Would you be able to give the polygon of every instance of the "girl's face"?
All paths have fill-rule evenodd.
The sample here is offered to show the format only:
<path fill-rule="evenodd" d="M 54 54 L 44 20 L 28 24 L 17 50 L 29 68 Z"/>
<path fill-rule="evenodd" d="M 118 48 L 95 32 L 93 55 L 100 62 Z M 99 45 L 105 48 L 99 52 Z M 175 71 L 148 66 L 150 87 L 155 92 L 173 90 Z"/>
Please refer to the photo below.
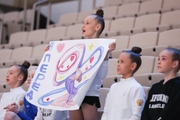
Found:
<path fill-rule="evenodd" d="M 161 73 L 167 73 L 171 71 L 173 68 L 174 70 L 174 61 L 172 59 L 172 52 L 168 50 L 164 50 L 159 54 L 158 59 L 158 64 L 157 68 L 158 66 L 158 71 Z"/>
<path fill-rule="evenodd" d="M 15 88 L 18 87 L 23 78 L 23 77 L 20 73 L 20 68 L 17 66 L 13 66 L 9 68 L 6 78 L 6 84 L 10 86 L 11 88 Z"/>
<path fill-rule="evenodd" d="M 99 37 L 98 32 L 100 29 L 100 24 L 98 24 L 95 18 L 95 15 L 91 15 L 87 17 L 86 17 L 82 26 L 82 34 L 84 37 L 93 38 L 98 38 Z"/>
<path fill-rule="evenodd" d="M 27 86 L 29 87 L 34 76 L 36 70 L 34 70 L 36 69 L 32 70 L 28 76 L 27 81 Z"/>
<path fill-rule="evenodd" d="M 130 58 L 129 53 L 124 52 L 122 53 L 121 53 L 118 59 L 117 70 L 117 72 L 118 74 L 123 76 L 123 78 L 127 78 L 132 77 L 134 69 L 135 69 L 134 63 L 132 63 Z"/>

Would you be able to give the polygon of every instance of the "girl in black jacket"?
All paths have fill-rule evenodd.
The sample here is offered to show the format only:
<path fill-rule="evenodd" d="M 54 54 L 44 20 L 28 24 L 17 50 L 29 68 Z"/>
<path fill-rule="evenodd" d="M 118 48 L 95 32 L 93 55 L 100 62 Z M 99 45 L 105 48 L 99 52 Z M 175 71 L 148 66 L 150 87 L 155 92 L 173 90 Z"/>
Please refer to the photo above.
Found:
<path fill-rule="evenodd" d="M 180 51 L 174 48 L 167 48 L 161 52 L 158 57 L 158 70 L 159 72 L 164 74 L 164 79 L 157 83 L 153 85 L 149 92 L 149 94 L 142 113 L 141 120 L 180 120 L 180 77 L 176 75 L 180 68 Z"/>

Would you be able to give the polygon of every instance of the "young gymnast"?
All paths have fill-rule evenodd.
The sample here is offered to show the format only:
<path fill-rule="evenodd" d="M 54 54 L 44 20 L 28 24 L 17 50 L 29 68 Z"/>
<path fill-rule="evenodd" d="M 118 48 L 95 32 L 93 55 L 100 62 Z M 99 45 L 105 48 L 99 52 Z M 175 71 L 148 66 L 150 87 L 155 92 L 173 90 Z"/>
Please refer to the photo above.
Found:
<path fill-rule="evenodd" d="M 160 53 L 158 57 L 158 70 L 159 72 L 164 74 L 164 79 L 157 83 L 152 86 L 149 92 L 147 100 L 145 104 L 145 106 L 142 113 L 141 120 L 180 120 L 180 78 L 177 74 L 180 68 L 180 51 L 174 48 L 167 48 L 160 52 Z"/>
<path fill-rule="evenodd" d="M 10 92 L 5 93 L 3 94 L 1 99 L 0 102 L 0 120 L 4 120 L 4 118 L 6 111 L 7 110 L 3 109 L 12 103 L 16 103 L 20 109 L 21 110 L 25 109 L 24 108 L 24 104 L 23 100 L 26 93 L 22 87 L 22 86 L 26 80 L 28 75 L 28 69 L 27 71 L 28 67 L 29 69 L 30 63 L 26 61 L 21 65 L 14 65 L 9 68 L 6 78 L 6 84 L 11 87 L 11 88 Z"/>
<path fill-rule="evenodd" d="M 116 46 L 116 44 L 115 43 L 112 43 L 109 45 L 109 49 L 104 60 L 99 69 L 88 91 L 81 105 L 80 109 L 76 110 L 69 111 L 70 119 L 71 120 L 95 120 L 97 117 L 97 111 L 100 106 L 99 95 L 99 90 L 102 84 L 103 79 L 106 77 L 108 70 L 108 53 L 114 50 Z M 98 9 L 95 14 L 90 15 L 85 18 L 82 28 L 82 34 L 83 36 L 89 38 L 87 39 L 99 38 L 100 35 L 104 29 L 105 25 L 105 23 L 103 17 L 104 13 L 102 9 Z"/>
<path fill-rule="evenodd" d="M 68 115 L 67 111 L 58 111 L 50 109 L 38 108 L 32 104 L 30 103 L 24 98 L 25 112 L 20 111 L 17 104 L 16 103 L 12 103 L 12 104 L 7 106 L 6 108 L 7 112 L 6 112 L 4 120 L 59 120 L 57 119 L 62 120 L 66 120 L 68 119 Z M 29 87 L 32 80 L 34 76 L 36 69 L 33 69 L 30 73 L 27 80 L 27 86 Z"/>
<path fill-rule="evenodd" d="M 108 53 L 116 49 L 116 43 L 112 43 L 110 44 L 109 45 L 109 49 L 105 57 L 103 62 L 100 67 L 89 89 L 81 105 L 80 109 L 76 110 L 73 110 L 69 111 L 70 120 L 95 120 L 97 117 L 97 111 L 100 106 L 99 95 L 99 90 L 102 84 L 103 79 L 106 77 L 108 70 Z M 83 36 L 89 38 L 87 39 L 99 38 L 100 34 L 103 32 L 105 25 L 105 23 L 103 17 L 104 13 L 102 9 L 98 9 L 95 14 L 90 15 L 85 18 L 82 28 L 82 34 Z M 48 45 L 45 49 L 46 52 L 49 48 L 49 46 Z"/>
<path fill-rule="evenodd" d="M 17 104 L 16 103 L 12 103 L 12 104 L 7 106 L 6 109 L 7 112 L 6 112 L 4 120 L 20 120 L 18 119 L 25 120 L 34 120 L 35 116 L 36 118 L 37 112 L 37 107 L 27 101 L 25 97 L 24 99 L 24 104 L 25 108 L 24 112 L 20 111 Z M 27 82 L 27 86 L 29 87 L 33 77 L 34 77 L 34 76 L 36 69 L 32 69 L 34 70 L 31 70 L 29 76 L 28 74 Z"/>
<path fill-rule="evenodd" d="M 145 103 L 146 97 L 144 90 L 141 85 L 137 82 L 133 76 L 134 73 L 138 70 L 141 65 L 141 59 L 139 53 L 141 52 L 141 48 L 137 47 L 133 47 L 132 50 L 123 51 L 120 55 L 118 59 L 117 69 L 117 73 L 120 75 L 122 75 L 121 81 L 112 85 L 108 94 L 107 95 L 106 101 L 103 114 L 101 120 L 139 120 L 141 116 L 141 113 L 143 109 Z"/>

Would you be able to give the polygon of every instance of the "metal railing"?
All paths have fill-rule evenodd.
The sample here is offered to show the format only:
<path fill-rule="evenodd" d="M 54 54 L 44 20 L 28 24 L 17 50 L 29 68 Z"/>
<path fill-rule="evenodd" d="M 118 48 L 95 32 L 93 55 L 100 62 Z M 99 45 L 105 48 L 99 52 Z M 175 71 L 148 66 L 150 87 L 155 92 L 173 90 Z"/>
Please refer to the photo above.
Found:
<path fill-rule="evenodd" d="M 96 8 L 96 0 L 93 0 L 93 9 Z"/>
<path fill-rule="evenodd" d="M 24 0 L 24 15 L 22 27 L 22 31 L 23 31 L 27 30 L 25 29 L 26 27 L 26 22 L 27 10 L 27 0 Z"/>
<path fill-rule="evenodd" d="M 31 31 L 34 30 L 34 26 L 35 22 L 34 23 L 35 17 L 35 15 L 37 7 L 38 7 L 36 21 L 36 25 L 35 29 L 38 29 L 39 28 L 40 16 L 41 5 L 46 4 L 44 3 L 48 3 L 48 10 L 47 21 L 46 26 L 48 26 L 50 21 L 51 13 L 51 2 L 48 0 L 41 0 L 39 1 L 35 3 L 34 2 L 33 9 L 33 10 L 31 22 Z"/>
<path fill-rule="evenodd" d="M 3 28 L 3 20 L 0 19 L 0 44 L 2 44 L 2 40 Z"/>
<path fill-rule="evenodd" d="M 78 12 L 81 12 L 82 0 L 78 0 Z M 96 9 L 96 0 L 93 0 L 92 5 L 93 10 L 95 7 Z"/>

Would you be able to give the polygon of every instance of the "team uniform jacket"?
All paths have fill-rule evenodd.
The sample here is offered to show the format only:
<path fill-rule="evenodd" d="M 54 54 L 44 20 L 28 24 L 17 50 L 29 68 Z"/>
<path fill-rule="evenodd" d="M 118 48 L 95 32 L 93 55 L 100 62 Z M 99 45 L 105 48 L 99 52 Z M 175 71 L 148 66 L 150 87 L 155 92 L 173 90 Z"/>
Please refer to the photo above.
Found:
<path fill-rule="evenodd" d="M 25 97 L 24 100 L 25 112 L 20 111 L 16 114 L 22 119 L 20 120 L 34 120 L 35 116 L 36 118 L 37 112 L 37 107 L 27 101 Z"/>
<path fill-rule="evenodd" d="M 142 115 L 141 120 L 180 120 L 180 77 L 176 77 L 168 81 L 164 84 L 163 85 L 164 80 L 160 81 L 160 82 L 153 85 L 149 92 L 147 101 L 146 102 L 144 109 L 142 113 Z"/>
<path fill-rule="evenodd" d="M 140 84 L 136 81 L 134 77 L 130 77 L 132 78 L 122 79 L 121 80 L 121 81 L 112 85 L 108 94 L 107 95 L 106 101 L 103 114 L 101 120 L 140 120 L 141 114 L 142 111 L 145 103 L 146 97 L 144 90 Z"/>
<path fill-rule="evenodd" d="M 4 116 L 6 112 L 6 110 L 4 108 L 9 105 L 15 102 L 16 103 L 19 105 L 21 111 L 25 110 L 24 109 L 24 104 L 23 100 L 26 93 L 24 89 L 22 87 L 18 87 L 18 88 L 11 89 L 10 92 L 5 93 L 3 94 L 1 99 L 0 100 L 0 120 L 4 120 Z"/>

